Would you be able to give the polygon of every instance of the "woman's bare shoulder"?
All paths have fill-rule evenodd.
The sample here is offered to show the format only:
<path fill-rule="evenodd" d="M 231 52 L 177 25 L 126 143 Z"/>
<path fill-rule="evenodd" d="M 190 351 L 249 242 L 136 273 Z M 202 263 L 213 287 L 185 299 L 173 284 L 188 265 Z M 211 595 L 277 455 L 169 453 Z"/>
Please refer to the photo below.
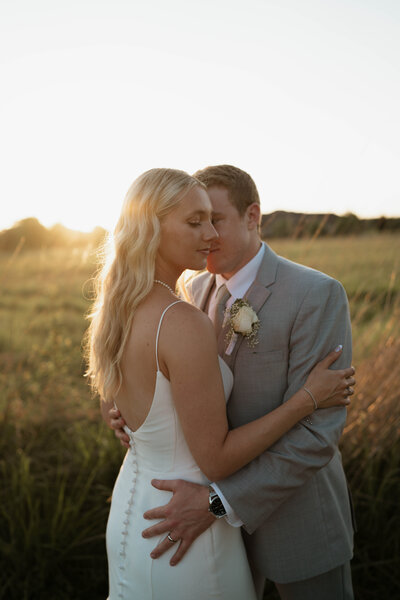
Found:
<path fill-rule="evenodd" d="M 165 315 L 169 315 L 168 321 L 176 325 L 181 322 L 183 327 L 190 325 L 192 326 L 209 327 L 213 328 L 212 323 L 207 314 L 205 313 L 195 306 L 185 301 L 181 301 L 170 307 Z"/>
<path fill-rule="evenodd" d="M 170 308 L 167 312 L 162 325 L 159 343 L 159 353 L 161 368 L 165 367 L 165 373 L 170 381 L 179 381 L 181 385 L 188 381 L 197 381 L 198 373 L 203 372 L 208 373 L 210 377 L 214 377 L 219 372 L 217 368 L 217 345 L 214 327 L 208 316 L 196 307 L 186 303 L 179 303 Z"/>
<path fill-rule="evenodd" d="M 179 343 L 183 343 L 187 339 L 192 340 L 195 336 L 199 340 L 215 339 L 215 334 L 213 324 L 207 315 L 201 310 L 187 302 L 180 302 L 169 308 L 164 318 L 163 328 Z"/>

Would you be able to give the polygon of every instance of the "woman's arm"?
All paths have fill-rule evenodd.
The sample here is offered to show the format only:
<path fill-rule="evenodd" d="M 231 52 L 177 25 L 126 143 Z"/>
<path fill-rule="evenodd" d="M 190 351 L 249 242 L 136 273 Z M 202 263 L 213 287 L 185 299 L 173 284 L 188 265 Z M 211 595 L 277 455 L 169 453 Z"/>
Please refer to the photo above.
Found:
<path fill-rule="evenodd" d="M 272 445 L 301 420 L 314 411 L 313 399 L 304 389 L 300 389 L 286 402 L 263 417 L 233 430 L 229 430 L 222 380 L 218 361 L 214 328 L 207 316 L 191 306 L 182 304 L 165 319 L 160 337 L 159 353 L 162 367 L 170 380 L 175 405 L 187 443 L 199 467 L 210 480 L 219 480 L 233 473 L 248 463 Z M 327 369 L 341 353 L 332 353 L 312 371 L 305 385 L 312 393 L 320 407 L 349 404 L 343 390 L 355 380 L 346 381 L 353 373 L 352 368 L 336 371 Z"/>

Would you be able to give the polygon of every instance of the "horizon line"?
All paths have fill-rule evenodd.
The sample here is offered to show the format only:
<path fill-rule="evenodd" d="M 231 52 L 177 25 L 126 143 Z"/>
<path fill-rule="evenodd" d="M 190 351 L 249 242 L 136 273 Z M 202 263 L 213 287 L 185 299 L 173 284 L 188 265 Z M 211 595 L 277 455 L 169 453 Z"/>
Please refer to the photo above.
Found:
<path fill-rule="evenodd" d="M 320 212 L 298 211 L 279 209 L 268 212 L 261 213 L 261 217 L 272 215 L 278 213 L 284 213 L 294 215 L 299 215 L 322 216 L 331 215 L 342 218 L 351 215 L 353 215 L 361 221 L 378 220 L 382 218 L 387 219 L 399 219 L 400 215 L 393 215 L 381 214 L 374 216 L 363 217 L 351 211 L 347 211 L 346 213 L 340 214 L 333 212 Z M 95 229 L 100 228 L 108 232 L 112 229 L 96 223 L 90 230 L 86 229 L 80 229 L 69 226 L 59 221 L 46 225 L 37 217 L 31 215 L 15 220 L 11 226 L 4 226 L 0 225 L 0 233 L 7 230 L 12 229 L 18 225 L 19 223 L 29 219 L 36 219 L 39 223 L 41 225 L 47 229 L 50 229 L 56 226 L 61 226 L 70 231 L 78 233 L 92 233 Z"/>

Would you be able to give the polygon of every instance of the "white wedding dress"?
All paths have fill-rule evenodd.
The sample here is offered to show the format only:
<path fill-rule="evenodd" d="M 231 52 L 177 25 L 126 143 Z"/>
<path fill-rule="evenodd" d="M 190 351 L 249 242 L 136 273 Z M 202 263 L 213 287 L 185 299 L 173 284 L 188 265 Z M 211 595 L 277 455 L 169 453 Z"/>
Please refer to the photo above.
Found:
<path fill-rule="evenodd" d="M 156 346 L 157 374 L 153 402 L 144 423 L 135 431 L 125 428 L 130 438 L 130 448 L 127 452 L 114 487 L 106 537 L 109 568 L 109 600 L 256 600 L 253 584 L 239 528 L 231 527 L 224 518 L 216 520 L 211 527 L 198 537 L 178 565 L 171 567 L 169 562 L 177 547 L 171 543 L 171 549 L 156 560 L 150 559 L 150 552 L 167 534 L 145 540 L 141 535 L 142 531 L 156 522 L 144 520 L 143 514 L 147 509 L 167 504 L 172 493 L 158 490 L 151 485 L 151 479 L 182 479 L 202 484 L 208 484 L 206 478 L 198 468 L 186 443 L 174 405 L 169 381 L 159 369 L 157 352 L 160 327 L 165 313 L 175 302 L 162 313 L 157 333 Z M 226 364 L 220 359 L 225 395 L 228 399 L 233 383 L 233 376 Z"/>

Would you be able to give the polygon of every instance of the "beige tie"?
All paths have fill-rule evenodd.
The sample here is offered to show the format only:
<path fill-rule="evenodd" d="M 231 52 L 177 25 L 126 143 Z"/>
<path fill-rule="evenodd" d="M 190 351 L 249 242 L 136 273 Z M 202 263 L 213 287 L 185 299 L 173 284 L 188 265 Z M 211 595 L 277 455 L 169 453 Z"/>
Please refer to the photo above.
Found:
<path fill-rule="evenodd" d="M 222 326 L 224 318 L 225 307 L 228 299 L 231 295 L 227 288 L 225 284 L 222 284 L 219 288 L 216 295 L 215 307 L 213 312 L 210 317 L 214 324 L 215 329 L 217 334 L 218 335 Z"/>

